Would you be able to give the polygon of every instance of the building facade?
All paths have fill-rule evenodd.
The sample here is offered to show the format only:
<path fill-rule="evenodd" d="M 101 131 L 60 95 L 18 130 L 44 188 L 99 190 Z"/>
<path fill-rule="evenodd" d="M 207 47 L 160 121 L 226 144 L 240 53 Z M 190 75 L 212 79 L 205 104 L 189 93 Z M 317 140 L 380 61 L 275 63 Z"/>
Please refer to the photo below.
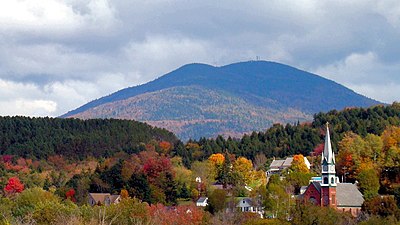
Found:
<path fill-rule="evenodd" d="M 301 193 L 300 197 L 303 201 L 315 204 L 316 205 L 335 208 L 341 211 L 350 213 L 354 216 L 358 216 L 361 211 L 361 207 L 364 201 L 363 197 L 355 184 L 349 183 L 340 183 L 338 178 L 336 175 L 334 151 L 332 151 L 329 130 L 329 125 L 327 122 L 324 150 L 322 153 L 321 162 L 322 169 L 320 178 L 315 178 L 311 180 L 309 185 L 301 188 Z"/>

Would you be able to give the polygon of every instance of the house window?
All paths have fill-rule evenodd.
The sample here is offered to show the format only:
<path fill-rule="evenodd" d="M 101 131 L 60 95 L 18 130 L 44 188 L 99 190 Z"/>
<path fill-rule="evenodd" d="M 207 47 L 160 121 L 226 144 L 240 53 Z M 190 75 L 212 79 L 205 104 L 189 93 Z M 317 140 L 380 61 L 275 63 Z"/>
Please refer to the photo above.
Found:
<path fill-rule="evenodd" d="M 244 211 L 247 212 L 249 211 L 249 207 L 244 207 Z"/>
<path fill-rule="evenodd" d="M 331 177 L 331 184 L 334 184 L 334 179 L 335 178 Z"/>
<path fill-rule="evenodd" d="M 328 184 L 328 178 L 326 177 L 324 177 L 324 184 Z"/>
<path fill-rule="evenodd" d="M 309 199 L 310 202 L 314 204 L 318 203 L 317 202 L 315 198 L 316 197 L 311 196 Z"/>

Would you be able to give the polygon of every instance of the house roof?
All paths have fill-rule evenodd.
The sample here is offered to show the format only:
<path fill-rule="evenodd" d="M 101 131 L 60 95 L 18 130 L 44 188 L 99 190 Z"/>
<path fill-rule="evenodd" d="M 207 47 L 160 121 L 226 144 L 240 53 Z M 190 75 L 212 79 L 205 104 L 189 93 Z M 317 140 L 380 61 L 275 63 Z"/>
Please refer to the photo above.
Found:
<path fill-rule="evenodd" d="M 282 167 L 290 167 L 292 163 L 293 159 L 293 157 L 287 157 L 284 161 L 282 165 Z"/>
<path fill-rule="evenodd" d="M 270 169 L 275 168 L 279 169 L 277 168 L 281 167 L 285 160 L 273 160 L 271 164 L 270 165 Z"/>
<path fill-rule="evenodd" d="M 340 207 L 361 207 L 364 201 L 364 199 L 362 195 L 355 184 L 349 183 L 337 183 L 336 191 L 337 195 L 337 206 Z"/>
<path fill-rule="evenodd" d="M 106 197 L 110 196 L 110 193 L 89 193 L 89 195 L 97 204 L 97 202 L 104 203 L 105 199 L 106 199 Z"/>
<path fill-rule="evenodd" d="M 239 207 L 242 201 L 245 201 L 248 205 L 253 206 L 255 206 L 255 202 L 253 201 L 254 200 L 248 197 L 240 197 L 236 199 L 239 200 L 237 204 L 237 207 Z"/>
<path fill-rule="evenodd" d="M 121 196 L 119 195 L 113 195 L 109 196 L 111 202 L 113 203 Z"/>
<path fill-rule="evenodd" d="M 301 196 L 304 192 L 305 194 L 306 189 L 307 191 L 308 186 L 302 186 L 300 189 L 300 194 Z"/>
<path fill-rule="evenodd" d="M 208 198 L 206 197 L 200 197 L 197 201 L 198 203 L 202 203 L 206 202 Z"/>

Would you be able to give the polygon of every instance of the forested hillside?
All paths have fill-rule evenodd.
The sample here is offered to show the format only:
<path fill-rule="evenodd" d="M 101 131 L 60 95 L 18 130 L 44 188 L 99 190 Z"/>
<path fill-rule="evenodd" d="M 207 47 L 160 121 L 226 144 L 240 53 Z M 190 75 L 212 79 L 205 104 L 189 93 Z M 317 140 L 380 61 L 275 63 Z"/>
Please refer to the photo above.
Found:
<path fill-rule="evenodd" d="M 76 158 L 83 159 L 89 156 L 100 157 L 106 157 L 112 155 L 116 152 L 123 151 L 130 153 L 138 152 L 144 149 L 144 145 L 153 140 L 161 141 L 164 140 L 173 143 L 177 141 L 175 135 L 165 129 L 155 128 L 143 123 L 130 120 L 102 119 L 85 120 L 75 119 L 45 118 L 18 117 L 0 117 L 0 155 L 8 154 L 31 158 L 44 159 L 52 155 L 62 155 L 68 158 Z"/>
<path fill-rule="evenodd" d="M 310 155 L 314 150 L 318 152 L 322 146 L 324 135 L 324 126 L 326 122 L 330 122 L 332 146 L 336 153 L 338 149 L 338 143 L 344 136 L 349 131 L 364 137 L 368 134 L 381 135 L 385 128 L 391 125 L 400 126 L 400 103 L 394 103 L 389 106 L 377 106 L 369 108 L 351 108 L 340 111 L 334 110 L 327 113 L 319 113 L 314 115 L 314 119 L 312 123 L 280 124 L 275 124 L 270 128 L 263 132 L 254 132 L 248 135 L 244 135 L 241 139 L 224 138 L 220 136 L 215 139 L 210 139 L 202 138 L 198 140 L 190 140 L 186 148 L 177 148 L 177 154 L 182 156 L 188 166 L 192 160 L 201 160 L 214 153 L 222 153 L 226 151 L 233 154 L 246 157 L 253 160 L 257 154 L 264 154 L 268 157 L 285 157 L 291 155 L 300 153 L 304 155 Z"/>
<path fill-rule="evenodd" d="M 154 128 L 143 123 L 127 120 L 103 119 L 86 120 L 72 119 L 13 117 L 0 117 L 0 154 L 8 154 L 26 157 L 46 158 L 47 156 L 59 154 L 69 157 L 84 158 L 88 156 L 103 157 L 109 156 L 116 152 L 121 151 L 129 153 L 136 153 L 144 149 L 144 145 L 152 141 L 166 141 L 174 145 L 171 154 L 182 156 L 187 167 L 192 160 L 202 160 L 214 153 L 222 153 L 227 151 L 238 156 L 244 156 L 250 159 L 261 153 L 269 157 L 283 157 L 299 153 L 309 155 L 323 142 L 324 132 L 323 128 L 326 121 L 330 123 L 333 146 L 334 151 L 337 151 L 337 144 L 343 137 L 345 133 L 351 131 L 364 137 L 368 134 L 380 135 L 388 125 L 400 125 L 400 103 L 395 103 L 389 106 L 377 106 L 369 108 L 353 108 L 340 111 L 334 110 L 327 113 L 315 113 L 313 122 L 307 123 L 285 124 L 275 124 L 265 131 L 248 134 L 239 139 L 218 137 L 214 139 L 201 138 L 197 140 L 190 140 L 185 144 L 181 142 L 171 133 L 164 129 Z"/>

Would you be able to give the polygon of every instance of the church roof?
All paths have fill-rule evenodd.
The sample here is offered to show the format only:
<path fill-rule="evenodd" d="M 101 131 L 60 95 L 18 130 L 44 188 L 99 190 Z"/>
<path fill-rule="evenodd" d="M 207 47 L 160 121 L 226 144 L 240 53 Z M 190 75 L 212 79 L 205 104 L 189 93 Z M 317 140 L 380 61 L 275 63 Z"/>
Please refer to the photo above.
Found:
<path fill-rule="evenodd" d="M 364 201 L 364 199 L 362 195 L 355 184 L 349 183 L 338 183 L 336 188 L 337 198 L 337 206 L 340 207 L 361 207 Z"/>
<path fill-rule="evenodd" d="M 320 194 L 321 191 L 321 184 L 318 182 L 314 182 L 316 181 L 312 182 L 312 183 Z"/>

